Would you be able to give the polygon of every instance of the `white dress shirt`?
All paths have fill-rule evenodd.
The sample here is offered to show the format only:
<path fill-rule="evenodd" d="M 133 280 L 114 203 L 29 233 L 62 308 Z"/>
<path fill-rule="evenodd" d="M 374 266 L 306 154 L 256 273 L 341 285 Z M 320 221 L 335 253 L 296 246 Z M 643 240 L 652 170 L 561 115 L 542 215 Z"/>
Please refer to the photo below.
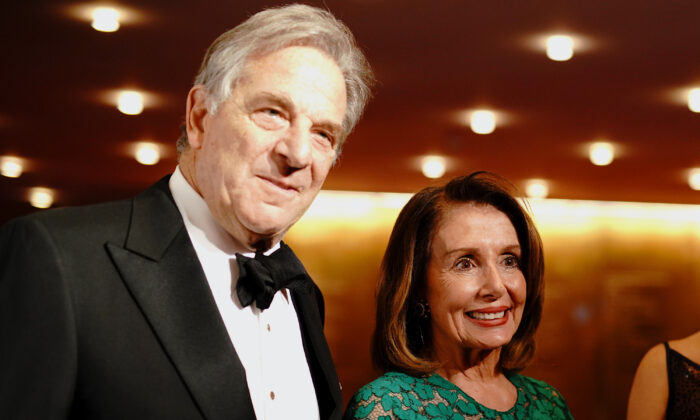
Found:
<path fill-rule="evenodd" d="M 235 257 L 236 252 L 253 258 L 254 253 L 237 249 L 230 235 L 216 222 L 204 200 L 190 185 L 177 167 L 170 179 L 169 186 L 175 202 L 183 218 L 186 229 L 200 262 L 231 341 L 245 370 L 247 383 L 256 416 L 260 420 L 295 419 L 320 419 L 315 391 L 303 347 L 299 323 L 288 289 L 283 289 L 276 293 L 269 308 L 261 312 L 254 304 L 242 309 L 235 291 L 239 273 Z M 273 252 L 279 248 L 278 242 L 266 254 Z"/>

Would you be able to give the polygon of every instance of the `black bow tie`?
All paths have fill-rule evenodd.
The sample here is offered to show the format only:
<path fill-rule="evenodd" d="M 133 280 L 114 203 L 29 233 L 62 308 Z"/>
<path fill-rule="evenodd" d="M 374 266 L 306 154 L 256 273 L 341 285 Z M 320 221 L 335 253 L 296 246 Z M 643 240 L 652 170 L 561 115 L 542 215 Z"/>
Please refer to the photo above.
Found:
<path fill-rule="evenodd" d="M 236 290 L 241 306 L 246 307 L 254 301 L 260 310 L 268 309 L 276 292 L 283 288 L 293 289 L 306 283 L 309 278 L 302 264 L 289 247 L 282 242 L 279 249 L 267 256 L 260 252 L 256 252 L 255 257 L 251 258 L 235 253 L 239 269 L 239 275 Z"/>

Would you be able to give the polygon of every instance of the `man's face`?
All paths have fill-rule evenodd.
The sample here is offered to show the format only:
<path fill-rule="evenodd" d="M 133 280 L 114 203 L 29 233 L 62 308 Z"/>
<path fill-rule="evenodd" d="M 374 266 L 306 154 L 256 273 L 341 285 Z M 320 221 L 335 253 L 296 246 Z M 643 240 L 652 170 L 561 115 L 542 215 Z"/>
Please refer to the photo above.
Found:
<path fill-rule="evenodd" d="M 192 88 L 188 106 L 188 132 L 194 171 L 190 179 L 207 204 L 218 223 L 243 245 L 249 248 L 271 245 L 271 241 L 280 240 L 291 226 L 303 215 L 319 191 L 336 157 L 336 147 L 343 135 L 341 128 L 346 108 L 346 94 L 344 78 L 337 64 L 321 51 L 311 47 L 293 46 L 249 60 L 239 81 L 233 88 L 232 94 L 212 116 L 204 108 L 205 93 L 201 87 Z"/>

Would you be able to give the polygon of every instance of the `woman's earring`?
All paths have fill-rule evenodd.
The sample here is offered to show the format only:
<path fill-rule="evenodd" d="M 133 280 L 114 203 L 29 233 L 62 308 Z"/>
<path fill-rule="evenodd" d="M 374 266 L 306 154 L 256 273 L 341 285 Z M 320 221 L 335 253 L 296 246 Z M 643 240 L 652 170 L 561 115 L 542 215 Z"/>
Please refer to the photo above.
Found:
<path fill-rule="evenodd" d="M 416 303 L 414 309 L 415 316 L 418 321 L 418 331 L 422 348 L 425 344 L 425 341 L 423 333 L 423 329 L 424 327 L 428 328 L 428 324 L 430 317 L 430 308 L 428 302 L 424 299 L 419 299 Z"/>
<path fill-rule="evenodd" d="M 426 319 L 430 317 L 430 308 L 428 303 L 425 299 L 421 299 L 416 303 L 415 308 L 415 312 L 418 318 L 422 320 Z"/>

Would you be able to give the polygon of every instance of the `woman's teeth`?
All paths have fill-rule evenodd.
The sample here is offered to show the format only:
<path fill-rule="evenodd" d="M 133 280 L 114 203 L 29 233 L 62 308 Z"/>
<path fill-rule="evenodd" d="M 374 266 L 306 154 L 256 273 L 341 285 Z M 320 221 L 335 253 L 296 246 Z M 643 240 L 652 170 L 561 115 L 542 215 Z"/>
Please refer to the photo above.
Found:
<path fill-rule="evenodd" d="M 500 312 L 487 313 L 479 312 L 468 312 L 467 315 L 472 318 L 479 320 L 490 320 L 502 318 L 505 316 L 506 311 L 502 311 Z"/>

